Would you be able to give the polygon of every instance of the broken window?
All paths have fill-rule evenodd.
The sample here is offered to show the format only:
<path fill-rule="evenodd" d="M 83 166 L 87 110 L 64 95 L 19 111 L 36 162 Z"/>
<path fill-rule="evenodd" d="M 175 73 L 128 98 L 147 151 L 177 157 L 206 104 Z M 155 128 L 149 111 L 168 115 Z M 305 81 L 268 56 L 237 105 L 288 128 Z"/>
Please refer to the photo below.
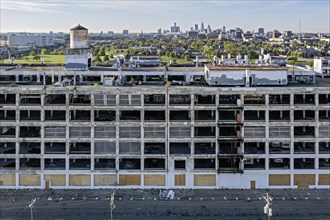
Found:
<path fill-rule="evenodd" d="M 30 142 L 20 142 L 19 154 L 40 154 L 41 150 L 41 148 L 40 143 Z"/>
<path fill-rule="evenodd" d="M 186 161 L 184 160 L 175 160 L 174 165 L 175 170 L 185 170 L 186 168 Z"/>
<path fill-rule="evenodd" d="M 73 138 L 90 138 L 91 136 L 91 131 L 90 127 L 70 127 L 70 137 Z"/>
<path fill-rule="evenodd" d="M 152 126 L 154 127 L 148 126 L 150 127 L 144 127 L 144 138 L 165 138 L 165 127 Z"/>
<path fill-rule="evenodd" d="M 66 136 L 66 127 L 45 127 L 45 138 L 65 138 Z"/>
<path fill-rule="evenodd" d="M 134 111 L 120 111 L 120 120 L 138 121 L 142 120 L 141 119 L 141 115 L 140 111 L 136 111 L 138 110 Z"/>
<path fill-rule="evenodd" d="M 15 127 L 0 127 L 0 136 L 3 138 L 7 137 L 10 138 L 15 138 L 16 134 L 16 130 Z"/>
<path fill-rule="evenodd" d="M 170 138 L 190 138 L 191 136 L 191 134 L 190 127 L 170 127 Z"/>
<path fill-rule="evenodd" d="M 319 142 L 319 153 L 322 154 L 330 154 L 330 142 Z"/>
<path fill-rule="evenodd" d="M 272 121 L 289 121 L 290 119 L 290 111 L 282 110 L 276 110 L 278 111 L 274 110 L 276 111 L 269 111 L 269 120 Z"/>
<path fill-rule="evenodd" d="M 88 142 L 71 142 L 70 145 L 70 149 L 69 153 L 72 154 L 90 154 L 91 152 L 91 144 Z"/>
<path fill-rule="evenodd" d="M 313 158 L 295 158 L 294 161 L 294 169 L 314 169 L 315 167 L 314 168 L 314 163 L 315 159 Z"/>
<path fill-rule="evenodd" d="M 0 104 L 11 105 L 16 103 L 16 94 L 0 94 Z"/>
<path fill-rule="evenodd" d="M 265 127 L 261 126 L 257 127 L 250 127 L 246 126 L 245 128 L 244 126 L 244 137 L 249 138 L 265 138 Z"/>
<path fill-rule="evenodd" d="M 151 158 L 149 158 L 144 160 L 144 166 L 145 170 L 164 170 L 165 168 L 165 159 Z"/>
<path fill-rule="evenodd" d="M 251 169 L 265 169 L 265 159 L 263 158 L 252 158 L 250 159 L 245 159 L 244 164 L 244 169 L 248 170 Z"/>
<path fill-rule="evenodd" d="M 119 130 L 119 138 L 141 138 L 141 128 L 139 127 L 120 127 Z"/>
<path fill-rule="evenodd" d="M 97 154 L 116 154 L 116 143 L 114 142 L 95 142 L 94 145 L 94 153 Z"/>
<path fill-rule="evenodd" d="M 214 105 L 215 103 L 215 95 L 195 95 L 194 97 L 195 101 L 195 105 Z"/>
<path fill-rule="evenodd" d="M 66 143 L 50 142 L 45 142 L 45 154 L 65 154 L 66 152 Z"/>
<path fill-rule="evenodd" d="M 330 110 L 320 110 L 319 113 L 319 121 L 326 122 L 330 122 Z"/>
<path fill-rule="evenodd" d="M 20 119 L 21 121 L 28 120 L 36 120 L 40 121 L 40 111 L 36 110 L 21 110 L 20 113 Z"/>
<path fill-rule="evenodd" d="M 269 168 L 272 169 L 290 169 L 290 159 L 288 158 L 270 158 L 269 161 Z"/>
<path fill-rule="evenodd" d="M 90 121 L 91 119 L 91 115 L 90 111 L 80 110 L 71 110 L 70 113 L 71 117 L 70 117 L 72 121 Z"/>
<path fill-rule="evenodd" d="M 215 159 L 209 158 L 211 159 L 194 159 L 194 169 L 215 169 Z"/>
<path fill-rule="evenodd" d="M 15 159 L 13 158 L 0 158 L 0 168 L 1 170 L 6 169 L 15 169 L 16 165 Z"/>
<path fill-rule="evenodd" d="M 16 120 L 16 111 L 14 110 L 0 110 L 0 121 L 5 120 Z"/>
<path fill-rule="evenodd" d="M 295 126 L 294 129 L 294 136 L 297 137 L 309 137 L 307 136 L 314 137 L 315 135 L 315 128 L 312 126 Z"/>
<path fill-rule="evenodd" d="M 45 118 L 46 122 L 48 120 L 61 121 L 65 121 L 66 119 L 66 111 L 62 110 L 64 111 L 56 110 L 46 110 L 45 113 Z"/>
<path fill-rule="evenodd" d="M 195 110 L 195 120 L 198 121 L 214 121 L 215 119 L 215 114 L 216 114 L 214 110 Z"/>
<path fill-rule="evenodd" d="M 217 153 L 215 151 L 215 143 L 195 143 L 194 146 L 194 153 L 197 154 L 213 154 Z"/>
<path fill-rule="evenodd" d="M 295 94 L 294 97 L 294 104 L 310 104 L 314 105 L 315 103 L 315 98 L 314 94 Z"/>
<path fill-rule="evenodd" d="M 294 111 L 294 120 L 315 120 L 315 111 L 313 110 L 298 110 Z"/>
<path fill-rule="evenodd" d="M 269 129 L 269 137 L 272 138 L 289 138 L 291 137 L 290 128 L 289 126 L 280 126 L 276 127 L 274 126 L 270 126 Z"/>
<path fill-rule="evenodd" d="M 140 159 L 136 159 L 122 158 L 121 160 L 120 158 L 119 165 L 119 169 L 124 170 L 141 169 L 141 166 Z"/>
<path fill-rule="evenodd" d="M 90 159 L 72 159 L 68 160 L 70 161 L 70 169 L 88 170 L 90 169 Z"/>
<path fill-rule="evenodd" d="M 241 139 L 241 127 L 239 126 L 219 126 L 219 136 L 225 138 L 234 138 Z"/>
<path fill-rule="evenodd" d="M 97 121 L 115 121 L 116 119 L 116 113 L 115 111 L 105 110 L 95 110 L 94 113 L 94 120 Z"/>
<path fill-rule="evenodd" d="M 265 111 L 244 111 L 244 120 L 247 121 L 264 121 L 265 119 Z"/>
<path fill-rule="evenodd" d="M 319 104 L 330 104 L 330 94 L 319 94 Z"/>
<path fill-rule="evenodd" d="M 20 158 L 20 169 L 40 169 L 40 159 L 34 158 Z"/>
<path fill-rule="evenodd" d="M 165 143 L 144 143 L 144 154 L 165 154 Z"/>
<path fill-rule="evenodd" d="M 116 138 L 116 127 L 114 126 L 99 126 L 94 128 L 94 137 L 97 138 Z"/>
<path fill-rule="evenodd" d="M 40 105 L 41 103 L 41 95 L 39 94 L 20 94 L 20 105 Z"/>
<path fill-rule="evenodd" d="M 147 111 L 147 109 L 144 113 L 144 120 L 147 121 L 165 121 L 165 111 Z"/>
<path fill-rule="evenodd" d="M 235 155 L 240 153 L 241 147 L 241 143 L 237 141 L 219 141 L 219 154 L 235 154 Z"/>
<path fill-rule="evenodd" d="M 141 154 L 141 143 L 139 142 L 120 142 L 119 145 L 119 153 L 122 154 Z"/>
<path fill-rule="evenodd" d="M 163 94 L 156 94 L 152 95 L 144 95 L 144 104 L 147 105 L 164 105 L 165 103 L 165 95 Z"/>
<path fill-rule="evenodd" d="M 244 145 L 244 154 L 265 154 L 265 143 L 263 142 L 245 142 Z"/>
<path fill-rule="evenodd" d="M 251 105 L 256 105 L 265 104 L 265 95 L 259 94 L 261 95 L 254 94 L 256 95 L 252 95 L 246 94 L 244 97 L 244 104 Z"/>
<path fill-rule="evenodd" d="M 55 159 L 51 158 L 53 159 L 45 159 L 45 168 L 46 170 L 50 170 L 51 168 L 51 170 L 55 169 L 55 170 L 59 169 L 61 170 L 65 170 L 66 166 L 65 168 L 65 159 Z"/>
<path fill-rule="evenodd" d="M 96 170 L 115 169 L 116 167 L 115 159 L 106 159 L 96 158 L 94 161 L 94 169 Z"/>
<path fill-rule="evenodd" d="M 319 161 L 319 169 L 330 169 L 330 159 L 328 158 L 320 158 Z"/>
<path fill-rule="evenodd" d="M 20 133 L 19 137 L 23 137 L 27 138 L 32 137 L 30 138 L 35 137 L 40 138 L 40 127 L 33 127 L 29 126 L 31 127 L 20 127 Z"/>
<path fill-rule="evenodd" d="M 269 103 L 270 105 L 274 105 L 278 104 L 285 105 L 283 104 L 289 105 L 290 103 L 290 94 L 270 94 L 269 97 Z"/>
<path fill-rule="evenodd" d="M 240 95 L 219 95 L 219 104 L 222 105 L 220 104 L 227 105 L 237 105 L 241 100 Z"/>
<path fill-rule="evenodd" d="M 194 136 L 197 137 L 215 137 L 215 127 L 195 127 L 194 129 L 195 131 Z"/>
<path fill-rule="evenodd" d="M 48 105 L 65 105 L 66 103 L 66 95 L 64 94 L 49 94 L 45 96 L 45 104 Z"/>
<path fill-rule="evenodd" d="M 315 153 L 315 143 L 313 142 L 295 142 L 294 145 L 294 153 L 301 154 L 311 154 Z"/>
<path fill-rule="evenodd" d="M 190 105 L 191 101 L 190 99 L 190 95 L 170 95 L 170 105 Z"/>
<path fill-rule="evenodd" d="M 190 111 L 172 111 L 171 109 L 170 114 L 170 121 L 189 121 L 191 120 L 190 115 Z"/>
<path fill-rule="evenodd" d="M 73 95 L 75 94 L 70 94 L 70 104 L 77 105 L 89 105 L 91 104 L 91 100 L 90 95 L 85 94 Z"/>
<path fill-rule="evenodd" d="M 237 110 L 233 109 L 231 110 L 219 110 L 219 121 L 237 121 L 235 122 L 240 123 L 241 121 L 241 112 L 242 114 L 241 110 Z"/>
<path fill-rule="evenodd" d="M 290 148 L 291 150 L 290 143 L 288 142 L 270 142 L 269 145 L 269 153 L 272 154 L 290 154 Z"/>
<path fill-rule="evenodd" d="M 16 152 L 16 143 L 14 142 L 0 142 L 0 154 L 15 154 Z"/>
<path fill-rule="evenodd" d="M 189 154 L 191 153 L 190 148 L 190 143 L 170 143 L 170 154 Z"/>

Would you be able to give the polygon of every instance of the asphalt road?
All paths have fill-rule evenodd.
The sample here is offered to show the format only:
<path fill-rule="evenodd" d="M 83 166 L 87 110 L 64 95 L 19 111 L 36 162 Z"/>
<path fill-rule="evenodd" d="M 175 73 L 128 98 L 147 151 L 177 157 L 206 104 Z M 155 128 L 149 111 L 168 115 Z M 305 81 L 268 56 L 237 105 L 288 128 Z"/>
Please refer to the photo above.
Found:
<path fill-rule="evenodd" d="M 159 220 L 190 219 L 266 219 L 263 210 L 265 203 L 262 197 L 266 191 L 264 190 L 219 190 L 174 190 L 175 194 L 173 199 L 167 199 L 159 195 L 159 190 L 148 191 L 146 190 L 121 190 L 116 191 L 115 202 L 114 219 L 143 220 L 155 219 Z M 92 219 L 97 220 L 110 219 L 109 202 L 110 190 L 94 190 L 35 191 L 31 190 L 27 191 L 8 191 L 0 190 L 0 219 L 30 219 L 30 210 L 27 206 L 34 197 L 38 198 L 33 212 L 34 220 L 45 219 L 68 219 L 73 220 Z M 319 219 L 321 220 L 330 219 L 330 190 L 313 190 L 309 191 L 287 190 L 273 190 L 269 192 L 272 197 L 273 219 Z"/>

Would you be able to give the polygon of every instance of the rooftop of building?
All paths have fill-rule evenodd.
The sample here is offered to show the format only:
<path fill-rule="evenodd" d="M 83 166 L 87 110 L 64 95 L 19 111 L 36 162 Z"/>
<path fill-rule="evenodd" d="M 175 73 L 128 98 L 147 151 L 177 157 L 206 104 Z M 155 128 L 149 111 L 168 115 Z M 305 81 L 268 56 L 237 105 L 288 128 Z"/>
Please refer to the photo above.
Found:
<path fill-rule="evenodd" d="M 211 65 L 209 64 L 205 66 L 210 70 L 221 70 L 225 71 L 236 70 L 261 70 L 265 71 L 284 70 L 288 70 L 288 68 L 286 67 L 282 67 L 275 65 L 256 65 L 252 64 L 244 65 Z"/>
<path fill-rule="evenodd" d="M 71 31 L 76 30 L 88 30 L 88 29 L 84 27 L 79 24 L 77 26 L 70 29 Z"/>

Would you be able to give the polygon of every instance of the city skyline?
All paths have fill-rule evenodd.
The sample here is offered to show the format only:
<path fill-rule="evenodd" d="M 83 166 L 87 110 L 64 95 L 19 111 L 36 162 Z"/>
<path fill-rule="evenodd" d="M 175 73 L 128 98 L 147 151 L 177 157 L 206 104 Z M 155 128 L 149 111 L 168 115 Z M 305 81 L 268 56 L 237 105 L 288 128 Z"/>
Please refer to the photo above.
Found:
<path fill-rule="evenodd" d="M 329 22 L 330 14 L 329 10 L 330 2 L 321 0 L 315 1 L 301 0 L 291 1 L 228 1 L 224 0 L 212 1 L 179 1 L 165 0 L 125 1 L 83 0 L 79 1 L 75 0 L 19 0 L 15 1 L 1 0 L 0 4 L 1 12 L 0 33 L 13 32 L 67 32 L 68 29 L 79 23 L 86 27 L 92 32 L 109 31 L 122 32 L 122 30 L 127 29 L 131 32 L 157 32 L 158 28 L 169 29 L 175 21 L 182 31 L 188 30 L 196 24 L 200 24 L 203 20 L 205 26 L 210 25 L 212 29 L 222 28 L 225 25 L 227 29 L 239 27 L 246 31 L 256 30 L 260 27 L 265 28 L 265 31 L 280 30 L 279 31 L 291 30 L 294 32 L 299 32 L 299 18 L 301 15 L 301 32 L 315 32 L 330 33 L 330 26 Z"/>

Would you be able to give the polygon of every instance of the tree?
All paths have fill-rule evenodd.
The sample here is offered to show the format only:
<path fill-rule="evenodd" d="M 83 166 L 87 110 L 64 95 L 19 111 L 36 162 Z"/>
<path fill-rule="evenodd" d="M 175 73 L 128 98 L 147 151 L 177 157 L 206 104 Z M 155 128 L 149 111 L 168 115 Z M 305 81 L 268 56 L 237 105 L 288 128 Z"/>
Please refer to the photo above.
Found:
<path fill-rule="evenodd" d="M 190 57 L 187 53 L 185 56 L 184 54 L 184 59 L 187 61 L 191 60 L 190 59 Z"/>
<path fill-rule="evenodd" d="M 94 61 L 99 62 L 101 62 L 102 61 L 100 57 L 99 56 L 95 56 L 94 59 Z"/>
<path fill-rule="evenodd" d="M 105 55 L 103 59 L 103 62 L 109 61 L 110 60 L 108 55 Z"/>
<path fill-rule="evenodd" d="M 35 50 L 31 50 L 29 54 L 29 56 L 33 57 L 37 55 L 36 51 Z"/>
<path fill-rule="evenodd" d="M 177 54 L 173 51 L 172 50 L 169 54 L 169 57 L 174 58 L 176 55 Z"/>
<path fill-rule="evenodd" d="M 44 47 L 41 51 L 41 55 L 42 54 L 44 55 L 49 54 L 48 50 L 45 48 Z"/>

